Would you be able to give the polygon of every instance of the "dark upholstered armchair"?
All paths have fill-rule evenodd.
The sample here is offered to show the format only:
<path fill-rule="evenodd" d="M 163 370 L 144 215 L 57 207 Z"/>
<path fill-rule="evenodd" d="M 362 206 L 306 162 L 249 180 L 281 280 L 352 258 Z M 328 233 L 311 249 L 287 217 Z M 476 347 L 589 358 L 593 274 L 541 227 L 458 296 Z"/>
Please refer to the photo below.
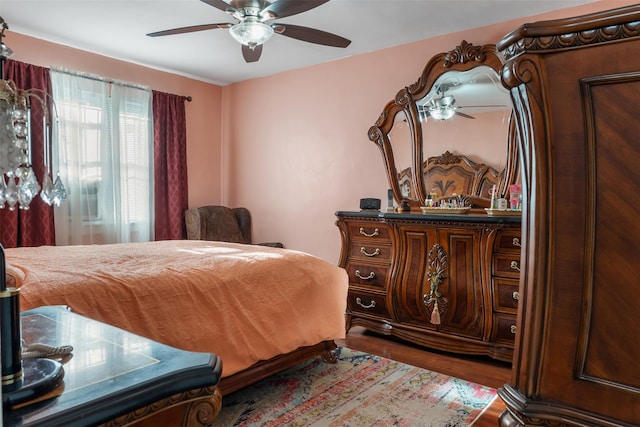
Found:
<path fill-rule="evenodd" d="M 197 208 L 192 208 L 185 211 L 185 218 L 187 234 L 187 239 L 192 240 L 199 240 L 220 241 L 236 243 L 252 244 L 251 227 L 251 216 L 249 210 L 245 208 L 231 208 L 224 206 L 204 206 Z M 269 242 L 265 243 L 259 243 L 259 245 L 284 248 L 283 244 L 279 242 Z"/>

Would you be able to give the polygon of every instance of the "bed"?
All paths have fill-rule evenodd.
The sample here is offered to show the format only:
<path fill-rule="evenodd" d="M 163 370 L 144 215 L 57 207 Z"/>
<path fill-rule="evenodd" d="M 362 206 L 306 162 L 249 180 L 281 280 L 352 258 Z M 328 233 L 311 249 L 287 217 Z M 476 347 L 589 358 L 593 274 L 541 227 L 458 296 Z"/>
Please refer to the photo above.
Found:
<path fill-rule="evenodd" d="M 9 282 L 20 288 L 21 311 L 45 305 L 66 305 L 75 312 L 172 346 L 187 350 L 215 353 L 223 359 L 223 372 L 219 387 L 224 395 L 315 355 L 330 358 L 335 339 L 344 338 L 347 288 L 347 275 L 343 269 L 311 255 L 294 250 L 220 242 L 184 240 L 102 245 L 68 246 L 5 249 Z"/>

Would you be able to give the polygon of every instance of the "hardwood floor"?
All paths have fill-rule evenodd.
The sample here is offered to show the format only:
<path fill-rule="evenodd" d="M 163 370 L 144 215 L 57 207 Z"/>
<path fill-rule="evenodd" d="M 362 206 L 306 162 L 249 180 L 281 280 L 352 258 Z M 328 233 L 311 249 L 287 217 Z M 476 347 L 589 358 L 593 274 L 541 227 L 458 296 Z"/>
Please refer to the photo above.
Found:
<path fill-rule="evenodd" d="M 487 357 L 481 357 L 458 355 L 426 349 L 419 346 L 389 337 L 383 337 L 367 331 L 360 327 L 353 327 L 349 332 L 344 340 L 336 340 L 338 345 L 380 356 L 441 373 L 494 388 L 498 388 L 511 380 L 511 368 L 509 364 L 493 360 Z M 474 424 L 474 427 L 494 427 L 498 425 L 498 416 L 506 409 L 499 396 L 494 402 Z"/>

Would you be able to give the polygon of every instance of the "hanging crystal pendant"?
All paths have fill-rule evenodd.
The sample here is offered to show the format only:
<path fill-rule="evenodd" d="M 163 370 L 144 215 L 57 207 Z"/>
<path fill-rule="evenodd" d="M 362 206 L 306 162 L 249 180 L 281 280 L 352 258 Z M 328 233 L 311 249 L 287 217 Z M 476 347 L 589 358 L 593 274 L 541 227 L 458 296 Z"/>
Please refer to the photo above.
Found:
<path fill-rule="evenodd" d="M 0 172 L 0 209 L 5 207 L 6 197 L 7 187 L 4 174 Z"/>
<path fill-rule="evenodd" d="M 7 172 L 8 180 L 7 186 L 5 194 L 6 203 L 8 204 L 10 212 L 11 211 L 15 210 L 15 206 L 18 201 L 18 192 L 16 184 L 14 177 L 13 172 Z"/>
<path fill-rule="evenodd" d="M 52 197 L 52 201 L 55 206 L 59 207 L 64 200 L 66 200 L 67 196 L 66 190 L 62 183 L 59 172 L 53 185 Z"/>
<path fill-rule="evenodd" d="M 48 173 L 46 173 L 42 183 L 42 189 L 40 193 L 40 196 L 44 203 L 51 206 L 53 203 L 52 197 L 53 185 L 52 179 Z"/>
<path fill-rule="evenodd" d="M 31 202 L 39 192 L 40 186 L 38 183 L 31 167 L 26 167 L 21 170 L 19 174 L 18 187 L 18 201 L 20 209 L 28 210 Z"/>

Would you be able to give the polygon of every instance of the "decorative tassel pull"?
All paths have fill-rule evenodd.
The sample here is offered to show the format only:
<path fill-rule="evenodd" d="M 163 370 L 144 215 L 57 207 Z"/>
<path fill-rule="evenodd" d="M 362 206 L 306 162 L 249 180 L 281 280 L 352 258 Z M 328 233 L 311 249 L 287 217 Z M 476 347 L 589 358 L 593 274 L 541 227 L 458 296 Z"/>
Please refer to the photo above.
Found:
<path fill-rule="evenodd" d="M 430 323 L 436 325 L 440 325 L 441 323 L 440 313 L 439 312 L 437 299 L 434 304 L 434 307 L 431 316 Z"/>

